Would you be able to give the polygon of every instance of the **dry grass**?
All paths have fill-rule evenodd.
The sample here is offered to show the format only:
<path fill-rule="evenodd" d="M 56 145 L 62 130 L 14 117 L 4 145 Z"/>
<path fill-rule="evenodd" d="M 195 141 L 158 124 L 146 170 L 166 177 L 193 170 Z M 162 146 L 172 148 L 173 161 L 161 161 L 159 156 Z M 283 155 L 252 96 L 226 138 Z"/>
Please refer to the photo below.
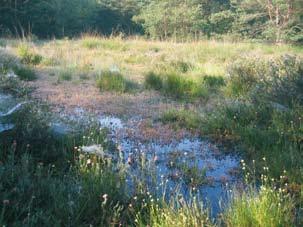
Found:
<path fill-rule="evenodd" d="M 148 41 L 137 38 L 131 38 L 124 40 L 118 37 L 109 39 L 100 37 L 88 36 L 83 36 L 82 38 L 73 40 L 61 40 L 43 41 L 36 43 L 27 43 L 33 52 L 43 56 L 44 61 L 40 67 L 52 70 L 57 67 L 68 67 L 72 66 L 76 67 L 80 70 L 89 68 L 91 73 L 113 68 L 118 69 L 125 75 L 127 75 L 130 79 L 142 82 L 144 73 L 161 68 L 174 67 L 174 63 L 179 62 L 186 62 L 192 65 L 191 69 L 186 73 L 188 76 L 219 75 L 224 75 L 226 66 L 242 55 L 248 55 L 269 56 L 287 53 L 293 53 L 302 54 L 302 48 L 285 45 L 275 46 L 277 45 L 245 43 L 234 43 L 211 41 L 203 41 L 188 43 L 178 43 L 170 42 Z M 7 41 L 7 45 L 13 52 L 17 53 L 18 45 L 15 41 Z"/>

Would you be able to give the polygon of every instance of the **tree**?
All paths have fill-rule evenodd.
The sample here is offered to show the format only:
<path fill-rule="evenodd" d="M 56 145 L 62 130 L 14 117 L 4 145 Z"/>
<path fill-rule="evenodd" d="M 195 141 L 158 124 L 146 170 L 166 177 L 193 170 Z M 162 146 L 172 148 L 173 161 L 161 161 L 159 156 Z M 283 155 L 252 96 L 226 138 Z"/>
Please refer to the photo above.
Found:
<path fill-rule="evenodd" d="M 238 15 L 238 21 L 237 26 L 238 32 L 243 33 L 245 30 L 249 36 L 253 38 L 262 37 L 276 42 L 280 42 L 286 38 L 287 33 L 295 28 L 302 31 L 302 16 L 303 2 L 300 0 L 240 0 L 232 2 L 237 9 Z"/>
<path fill-rule="evenodd" d="M 179 38 L 184 39 L 191 36 L 195 35 L 201 31 L 200 27 L 202 20 L 200 12 L 200 5 L 194 4 L 194 1 L 188 0 L 155 0 L 145 7 L 141 11 L 139 15 L 134 17 L 134 21 L 138 23 L 142 24 L 145 31 L 150 37 L 163 39 L 172 38 Z"/>

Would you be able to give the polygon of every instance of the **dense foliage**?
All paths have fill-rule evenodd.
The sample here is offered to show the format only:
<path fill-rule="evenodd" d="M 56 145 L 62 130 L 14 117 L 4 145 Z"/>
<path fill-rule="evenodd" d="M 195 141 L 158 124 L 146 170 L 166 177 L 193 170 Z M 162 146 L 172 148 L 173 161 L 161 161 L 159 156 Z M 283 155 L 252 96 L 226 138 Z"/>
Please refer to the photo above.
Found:
<path fill-rule="evenodd" d="M 184 40 L 205 37 L 212 37 L 219 38 L 227 35 L 233 38 L 244 38 L 268 40 L 275 42 L 287 41 L 292 42 L 303 42 L 303 4 L 301 0 L 274 0 L 268 1 L 262 0 L 258 1 L 250 0 L 128 0 L 124 1 L 114 0 L 33 0 L 29 1 L 21 0 L 14 1 L 10 0 L 3 0 L 0 7 L 0 35 L 16 35 L 23 36 L 34 35 L 45 38 L 71 36 L 86 32 L 96 32 L 107 35 L 123 33 L 127 35 L 144 34 L 152 38 L 163 39 L 173 38 L 177 40 Z"/>

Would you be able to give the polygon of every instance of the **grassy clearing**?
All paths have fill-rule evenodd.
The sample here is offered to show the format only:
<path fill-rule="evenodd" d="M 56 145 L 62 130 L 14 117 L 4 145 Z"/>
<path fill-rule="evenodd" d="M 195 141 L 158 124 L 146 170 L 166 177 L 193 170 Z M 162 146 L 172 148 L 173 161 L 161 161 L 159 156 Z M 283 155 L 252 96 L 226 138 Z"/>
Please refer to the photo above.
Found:
<path fill-rule="evenodd" d="M 205 75 L 212 76 L 225 76 L 229 64 L 238 58 L 243 55 L 255 55 L 261 57 L 269 57 L 287 53 L 302 54 L 302 48 L 298 46 L 293 46 L 283 45 L 279 46 L 266 44 L 250 43 L 235 43 L 212 41 L 202 41 L 190 43 L 182 43 L 147 41 L 142 39 L 136 38 L 124 40 L 119 37 L 115 38 L 107 38 L 86 35 L 79 39 L 75 40 L 58 40 L 21 43 L 15 40 L 5 40 L 6 45 L 18 56 L 19 48 L 25 49 L 25 56 L 30 56 L 28 62 L 38 63 L 33 58 L 38 55 L 43 57 L 38 66 L 51 71 L 54 70 L 59 66 L 77 66 L 90 65 L 90 73 L 97 74 L 103 70 L 110 69 L 113 65 L 117 65 L 123 75 L 131 75 L 129 79 L 139 83 L 144 83 L 144 75 L 148 72 L 154 72 L 172 69 L 191 78 L 198 79 Z"/>

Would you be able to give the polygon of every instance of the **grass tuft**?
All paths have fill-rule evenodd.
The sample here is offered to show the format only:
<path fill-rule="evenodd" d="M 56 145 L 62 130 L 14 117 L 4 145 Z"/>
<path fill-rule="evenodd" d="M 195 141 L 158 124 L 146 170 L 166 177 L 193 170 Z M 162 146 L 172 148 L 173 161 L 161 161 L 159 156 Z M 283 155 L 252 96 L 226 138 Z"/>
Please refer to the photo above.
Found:
<path fill-rule="evenodd" d="M 96 81 L 98 89 L 99 87 L 101 91 L 112 91 L 124 93 L 125 92 L 130 92 L 135 90 L 137 86 L 136 84 L 126 79 L 121 73 L 117 72 L 113 72 L 108 70 L 109 71 L 103 71 Z"/>
<path fill-rule="evenodd" d="M 197 114 L 192 111 L 183 109 L 174 109 L 164 112 L 160 119 L 160 121 L 166 124 L 169 123 L 179 128 L 186 128 L 192 130 L 196 130 L 200 128 L 201 126 L 201 119 Z"/>
<path fill-rule="evenodd" d="M 40 64 L 43 59 L 44 58 L 40 55 L 35 53 L 36 52 L 31 51 L 29 47 L 27 45 L 23 44 L 19 46 L 18 50 L 18 54 L 20 58 L 22 63 L 25 64 L 37 65 Z"/>
<path fill-rule="evenodd" d="M 27 81 L 32 81 L 37 79 L 37 75 L 34 70 L 29 67 L 23 66 L 18 67 L 14 68 L 15 75 L 16 74 L 19 78 L 19 79 Z"/>
<path fill-rule="evenodd" d="M 73 67 L 67 67 L 69 68 L 60 69 L 58 73 L 58 80 L 61 81 L 71 81 L 73 78 L 73 76 L 75 72 Z"/>
<path fill-rule="evenodd" d="M 161 76 L 156 74 L 157 73 L 151 72 L 150 72 L 145 75 L 145 87 L 148 89 L 161 90 L 163 87 L 163 80 Z"/>
<path fill-rule="evenodd" d="M 225 221 L 228 226 L 236 227 L 249 226 L 292 226 L 294 222 L 292 213 L 294 209 L 293 202 L 288 195 L 278 191 L 274 190 L 268 186 L 262 186 L 260 191 L 258 194 L 254 189 L 250 189 L 250 191 L 240 194 L 234 193 L 231 205 L 226 212 L 225 217 Z"/>

